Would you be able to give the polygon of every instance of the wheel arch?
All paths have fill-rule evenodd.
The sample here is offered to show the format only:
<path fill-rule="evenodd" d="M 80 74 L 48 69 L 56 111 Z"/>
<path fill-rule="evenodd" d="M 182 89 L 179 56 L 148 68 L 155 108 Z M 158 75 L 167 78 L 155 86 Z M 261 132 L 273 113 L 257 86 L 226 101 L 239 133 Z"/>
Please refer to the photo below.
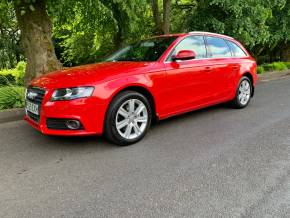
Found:
<path fill-rule="evenodd" d="M 153 122 L 154 122 L 158 121 L 158 117 L 156 111 L 156 104 L 155 99 L 153 95 L 150 90 L 142 85 L 133 84 L 122 88 L 116 91 L 111 97 L 109 105 L 110 105 L 114 98 L 119 94 L 126 91 L 134 91 L 139 93 L 145 96 L 148 100 L 150 104 L 152 111 L 152 118 Z"/>
<path fill-rule="evenodd" d="M 254 81 L 254 79 L 251 73 L 250 72 L 246 72 L 242 74 L 242 77 L 244 77 L 244 76 L 249 78 L 251 82 L 252 86 L 252 90 L 251 97 L 253 97 L 255 92 Z"/>

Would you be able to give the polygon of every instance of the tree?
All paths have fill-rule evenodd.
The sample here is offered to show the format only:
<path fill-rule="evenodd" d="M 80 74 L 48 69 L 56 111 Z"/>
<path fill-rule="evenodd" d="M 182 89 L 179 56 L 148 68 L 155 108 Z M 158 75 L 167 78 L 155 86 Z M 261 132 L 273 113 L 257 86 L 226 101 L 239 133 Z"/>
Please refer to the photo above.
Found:
<path fill-rule="evenodd" d="M 22 60 L 23 58 L 19 44 L 20 40 L 20 33 L 19 28 L 17 24 L 13 6 L 14 5 L 10 2 L 6 2 L 2 1 L 4 2 L 0 2 L 0 69 L 7 68 L 14 68 L 18 62 Z"/>
<path fill-rule="evenodd" d="M 171 14 L 171 0 L 163 0 L 163 30 L 164 34 L 169 34 L 170 30 L 170 26 Z"/>
<path fill-rule="evenodd" d="M 69 66 L 95 62 L 100 60 L 105 56 L 120 48 L 126 43 L 132 42 L 151 34 L 151 17 L 147 15 L 150 10 L 149 6 L 144 0 L 98 0 L 92 1 L 88 0 L 78 1 L 71 1 L 68 0 L 64 1 L 54 2 L 49 5 L 50 14 L 53 14 L 54 32 L 54 37 L 57 41 L 61 49 L 60 55 L 61 59 L 65 66 Z"/>
<path fill-rule="evenodd" d="M 44 74 L 48 72 L 60 69 L 62 66 L 55 53 L 54 42 L 58 42 L 58 48 L 62 49 L 61 56 L 61 60 L 70 65 L 86 63 L 96 61 L 98 57 L 102 56 L 113 50 L 117 49 L 123 45 L 124 41 L 128 39 L 128 34 L 141 36 L 139 35 L 145 34 L 136 29 L 143 23 L 141 18 L 145 18 L 142 13 L 147 11 L 146 2 L 139 0 L 84 0 L 80 1 L 68 0 L 61 1 L 55 0 L 5 0 L 13 2 L 18 25 L 21 32 L 21 43 L 27 62 L 25 78 L 26 83 L 36 76 Z M 52 33 L 55 37 L 55 40 L 52 39 Z M 53 30 L 53 22 L 56 26 Z"/>
<path fill-rule="evenodd" d="M 159 5 L 159 1 L 157 0 L 151 0 L 151 4 L 152 12 L 155 24 L 155 33 L 158 34 L 169 34 L 170 30 L 171 16 L 171 4 L 172 6 L 171 0 L 163 0 L 163 13 L 160 13 Z M 163 15 L 162 17 L 161 19 L 161 15 Z"/>
<path fill-rule="evenodd" d="M 177 0 L 179 6 L 183 6 L 187 10 L 185 15 L 179 18 L 179 25 L 180 23 L 180 18 L 184 20 L 184 25 L 180 25 L 180 28 L 173 28 L 177 31 L 192 31 L 196 30 L 214 32 L 229 35 L 241 41 L 259 60 L 262 55 L 263 61 L 269 61 L 280 60 L 281 53 L 281 47 L 285 47 L 289 44 L 290 22 L 289 16 L 290 12 L 289 8 L 290 0 L 258 0 L 254 1 L 250 0 L 238 0 L 234 1 L 228 0 L 196 0 L 196 6 L 191 8 L 181 3 L 188 0 Z M 284 60 L 288 60 L 287 49 L 283 49 L 284 53 Z"/>
<path fill-rule="evenodd" d="M 271 33 L 270 41 L 268 46 L 264 49 L 268 53 L 270 53 L 270 57 L 271 61 L 278 60 L 286 61 L 290 61 L 290 18 L 289 20 L 290 12 L 290 1 L 288 0 L 280 0 L 280 1 L 273 5 L 274 4 L 271 5 L 272 9 L 272 14 L 273 14 L 272 18 L 268 21 L 269 30 Z"/>
<path fill-rule="evenodd" d="M 263 60 L 289 60 L 290 45 L 290 21 L 289 17 L 290 11 L 289 0 L 204 0 L 82 0 L 78 1 L 72 0 L 6 0 L 0 2 L 0 28 L 1 66 L 12 67 L 23 57 L 19 45 L 19 34 L 21 30 L 21 40 L 22 50 L 28 62 L 26 70 L 26 83 L 36 76 L 62 68 L 61 62 L 66 66 L 70 66 L 99 61 L 103 57 L 126 44 L 154 34 L 167 34 L 171 32 L 207 31 L 221 33 L 235 37 L 244 44 L 258 57 L 262 56 Z M 174 14 L 174 19 L 171 19 L 171 14 Z"/>
<path fill-rule="evenodd" d="M 56 57 L 51 35 L 52 35 L 52 23 L 50 18 L 47 13 L 47 4 L 46 0 L 33 0 L 29 1 L 25 0 L 16 0 L 14 3 L 15 10 L 18 24 L 21 31 L 21 44 L 25 55 L 27 59 L 27 64 L 25 76 L 25 82 L 26 84 L 33 78 L 41 75 L 51 71 L 57 70 L 61 68 L 61 64 Z"/>

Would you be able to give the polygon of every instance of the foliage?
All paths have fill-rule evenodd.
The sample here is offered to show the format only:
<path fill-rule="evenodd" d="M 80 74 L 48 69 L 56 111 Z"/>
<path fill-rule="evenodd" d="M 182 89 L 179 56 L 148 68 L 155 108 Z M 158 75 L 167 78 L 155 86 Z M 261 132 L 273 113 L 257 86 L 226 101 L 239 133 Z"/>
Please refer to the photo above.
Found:
<path fill-rule="evenodd" d="M 16 66 L 17 62 L 18 62 L 23 59 L 23 55 L 22 55 L 19 43 L 20 39 L 20 33 L 16 20 L 12 2 L 2 1 L 0 1 L 0 69 L 5 68 L 12 68 Z"/>
<path fill-rule="evenodd" d="M 281 62 L 275 62 L 271 65 L 273 66 L 273 70 L 276 71 L 280 71 L 287 70 L 287 65 L 285 63 Z"/>
<path fill-rule="evenodd" d="M 54 35 L 61 54 L 61 60 L 67 65 L 73 65 L 97 61 L 102 57 L 126 43 L 152 35 L 155 31 L 153 13 L 150 5 L 151 1 L 135 0 L 111 0 L 107 1 L 103 0 L 92 1 L 86 0 L 79 2 L 68 0 L 62 1 L 50 0 L 50 12 L 54 19 Z M 185 32 L 197 30 L 215 32 L 232 36 L 239 40 L 257 57 L 261 55 L 265 56 L 265 60 L 281 60 L 281 54 L 276 51 L 289 41 L 290 32 L 290 1 L 284 0 L 258 0 L 254 1 L 250 0 L 205 0 L 201 1 L 193 0 L 178 0 L 172 2 L 172 7 L 171 32 Z"/>
<path fill-rule="evenodd" d="M 151 2 L 159 2 L 160 17 L 164 16 L 164 0 L 86 0 L 79 1 L 69 0 L 46 0 L 48 12 L 53 22 L 53 37 L 58 57 L 65 66 L 77 65 L 99 61 L 105 56 L 126 44 L 153 35 L 156 31 Z M 283 60 L 281 49 L 286 45 L 290 46 L 290 0 L 284 0 L 201 0 L 171 0 L 171 11 L 170 28 L 171 32 L 208 31 L 229 35 L 236 38 L 244 44 L 261 63 Z M 22 4 L 21 14 L 34 13 L 37 0 L 5 0 L 0 2 L 0 68 L 11 68 L 23 58 L 19 45 L 19 32 L 12 3 Z"/>
<path fill-rule="evenodd" d="M 247 47 L 252 48 L 258 44 L 264 44 L 270 37 L 270 33 L 267 26 L 267 21 L 271 16 L 271 8 L 262 0 L 251 1 L 239 0 L 234 1 L 226 0 L 205 0 L 200 2 L 197 7 L 190 16 L 191 18 L 188 23 L 188 26 L 193 30 L 202 30 L 230 35 L 238 39 L 244 43 Z"/>
<path fill-rule="evenodd" d="M 290 69 L 290 62 L 284 62 L 287 67 L 287 69 Z"/>
<path fill-rule="evenodd" d="M 50 5 L 50 13 L 53 17 L 54 27 L 54 36 L 58 45 L 59 56 L 61 56 L 61 61 L 68 66 L 94 62 L 107 55 L 113 51 L 119 48 L 125 43 L 131 42 L 144 36 L 150 29 L 150 18 L 148 14 L 148 6 L 144 0 L 128 0 L 124 1 L 118 0 L 99 0 L 93 1 L 85 0 L 83 1 L 52 1 Z"/>
<path fill-rule="evenodd" d="M 2 109 L 19 108 L 24 107 L 24 98 L 25 88 L 20 86 L 3 86 L 5 87 L 0 87 L 0 107 L 1 111 Z"/>
<path fill-rule="evenodd" d="M 258 66 L 257 68 L 257 72 L 258 74 L 262 74 L 266 71 L 265 70 L 263 66 Z"/>
<path fill-rule="evenodd" d="M 280 71 L 281 71 L 285 70 L 290 69 L 290 62 L 272 62 L 274 63 L 260 65 L 257 70 L 258 74 L 261 74 L 265 72 Z"/>
<path fill-rule="evenodd" d="M 268 64 L 264 64 L 263 66 L 265 70 L 265 71 L 269 72 L 267 71 L 280 71 L 285 70 L 287 69 L 287 65 L 282 62 L 273 62 L 275 63 Z"/>
<path fill-rule="evenodd" d="M 176 21 L 177 31 L 180 32 L 197 30 L 215 32 L 232 36 L 242 42 L 252 53 L 256 57 L 263 55 L 265 60 L 281 60 L 281 53 L 277 52 L 285 43 L 289 42 L 290 21 L 289 17 L 290 13 L 290 0 L 254 0 L 237 0 L 233 1 L 229 0 L 204 0 L 202 1 L 196 1 L 196 7 L 188 8 L 184 15 L 179 15 L 185 22 Z"/>
<path fill-rule="evenodd" d="M 268 49 L 269 47 L 272 51 L 273 50 L 278 47 L 281 48 L 281 44 L 286 44 L 284 43 L 290 40 L 290 18 L 289 20 L 290 12 L 290 1 L 288 0 L 280 0 L 278 1 L 274 1 L 275 3 L 271 5 L 272 12 L 272 16 L 270 20 L 269 19 L 267 23 L 269 27 L 269 31 L 271 32 L 271 36 L 269 42 Z M 271 0 L 270 3 L 272 2 Z"/>
<path fill-rule="evenodd" d="M 0 70 L 0 86 L 3 85 L 18 85 L 20 86 L 24 84 L 24 76 L 26 64 L 26 63 L 22 61 L 17 64 L 16 68 L 12 69 L 6 69 Z"/>

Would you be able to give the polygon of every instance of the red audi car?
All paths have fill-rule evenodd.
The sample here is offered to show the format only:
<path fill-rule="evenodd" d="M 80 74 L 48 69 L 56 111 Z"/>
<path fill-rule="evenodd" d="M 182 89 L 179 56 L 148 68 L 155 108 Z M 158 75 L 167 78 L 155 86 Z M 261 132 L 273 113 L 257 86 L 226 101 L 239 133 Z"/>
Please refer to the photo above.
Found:
<path fill-rule="evenodd" d="M 112 142 L 121 145 L 127 145 L 135 143 L 143 138 L 148 130 L 153 119 L 159 120 L 209 106 L 229 101 L 236 108 L 243 108 L 247 106 L 253 96 L 257 79 L 256 70 L 256 62 L 242 45 L 231 37 L 205 32 L 191 32 L 191 33 L 167 35 L 147 39 L 128 46 L 118 51 L 101 63 L 76 67 L 49 73 L 32 81 L 26 92 L 26 113 L 25 120 L 35 128 L 44 134 L 53 135 L 73 136 L 103 134 Z"/>

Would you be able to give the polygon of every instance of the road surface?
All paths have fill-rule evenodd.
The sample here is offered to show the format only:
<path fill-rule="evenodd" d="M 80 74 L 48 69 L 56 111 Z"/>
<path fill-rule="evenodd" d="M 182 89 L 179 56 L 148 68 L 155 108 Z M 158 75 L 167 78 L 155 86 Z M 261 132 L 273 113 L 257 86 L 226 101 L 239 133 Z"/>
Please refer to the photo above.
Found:
<path fill-rule="evenodd" d="M 236 110 L 221 106 L 213 107 L 166 120 L 154 126 L 143 141 L 130 147 L 119 147 L 109 144 L 100 137 L 77 138 L 48 137 L 40 134 L 22 121 L 0 124 L 0 217 L 33 217 L 37 218 L 44 217 L 166 217 L 263 217 L 290 217 L 290 78 L 276 81 L 259 83 L 254 98 L 249 107 L 243 110 Z"/>

